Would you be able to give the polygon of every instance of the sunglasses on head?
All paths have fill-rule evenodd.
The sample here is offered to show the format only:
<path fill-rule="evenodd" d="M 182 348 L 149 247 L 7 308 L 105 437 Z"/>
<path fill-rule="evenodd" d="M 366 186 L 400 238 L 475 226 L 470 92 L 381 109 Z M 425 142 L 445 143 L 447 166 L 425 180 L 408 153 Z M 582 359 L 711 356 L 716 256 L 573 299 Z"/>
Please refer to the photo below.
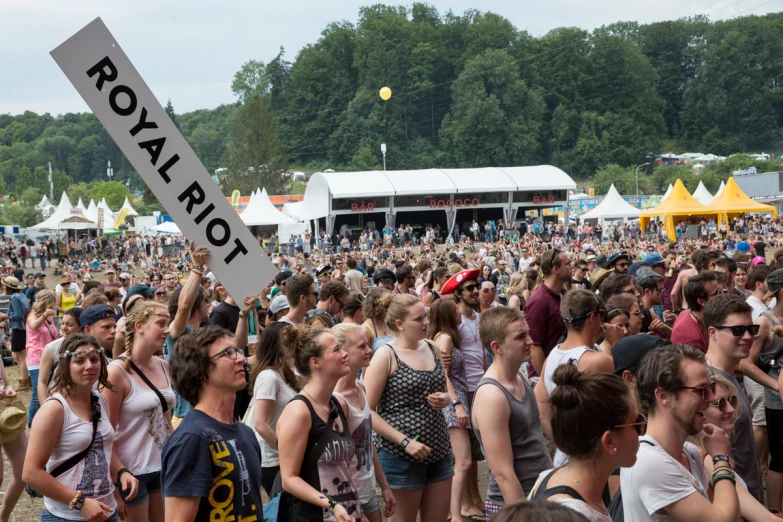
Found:
<path fill-rule="evenodd" d="M 711 405 L 718 408 L 723 413 L 726 409 L 728 403 L 734 409 L 736 409 L 738 405 L 738 397 L 735 395 L 733 395 L 728 398 L 729 399 L 721 398 L 716 402 Z"/>
<path fill-rule="evenodd" d="M 644 414 L 639 414 L 637 417 L 636 422 L 628 424 L 618 425 L 614 426 L 615 429 L 619 428 L 628 427 L 633 427 L 636 431 L 639 436 L 645 435 L 647 430 L 647 420 Z"/>
<path fill-rule="evenodd" d="M 757 335 L 760 329 L 760 325 L 753 324 L 751 325 L 742 325 L 728 326 L 722 325 L 714 326 L 714 328 L 719 329 L 726 329 L 730 330 L 733 336 L 738 337 L 742 337 L 746 331 L 753 336 Z"/>

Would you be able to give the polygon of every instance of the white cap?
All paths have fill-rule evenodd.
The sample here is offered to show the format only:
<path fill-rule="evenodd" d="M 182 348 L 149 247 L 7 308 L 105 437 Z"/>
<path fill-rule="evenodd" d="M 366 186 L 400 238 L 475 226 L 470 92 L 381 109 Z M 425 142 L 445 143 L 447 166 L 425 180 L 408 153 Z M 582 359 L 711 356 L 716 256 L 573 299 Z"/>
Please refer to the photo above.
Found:
<path fill-rule="evenodd" d="M 121 279 L 131 279 L 131 275 L 125 272 L 124 272 L 119 275 L 120 280 Z"/>

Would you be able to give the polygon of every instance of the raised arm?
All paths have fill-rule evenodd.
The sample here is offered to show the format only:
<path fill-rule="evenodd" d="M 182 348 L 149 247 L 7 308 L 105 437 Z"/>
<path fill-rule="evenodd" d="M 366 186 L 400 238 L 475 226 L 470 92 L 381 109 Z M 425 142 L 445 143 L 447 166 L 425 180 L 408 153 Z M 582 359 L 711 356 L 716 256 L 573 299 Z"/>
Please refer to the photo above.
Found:
<path fill-rule="evenodd" d="M 196 247 L 195 242 L 191 241 L 190 247 L 192 256 L 194 261 L 194 267 L 190 272 L 182 289 L 179 296 L 177 314 L 171 320 L 169 328 L 171 337 L 176 339 L 184 333 L 191 314 L 191 310 L 198 296 L 202 274 L 201 269 L 206 263 L 210 253 L 208 248 L 204 247 Z"/>

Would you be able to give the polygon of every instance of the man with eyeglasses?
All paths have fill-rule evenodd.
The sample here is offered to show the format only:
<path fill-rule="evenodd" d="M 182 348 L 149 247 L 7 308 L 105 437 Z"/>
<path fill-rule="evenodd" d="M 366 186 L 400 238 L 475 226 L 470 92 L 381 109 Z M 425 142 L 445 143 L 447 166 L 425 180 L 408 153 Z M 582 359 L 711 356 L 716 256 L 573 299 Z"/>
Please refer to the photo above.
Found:
<path fill-rule="evenodd" d="M 494 284 L 498 299 L 502 305 L 507 305 L 507 298 L 506 296 L 510 281 L 510 276 L 507 271 L 507 263 L 505 259 L 498 258 L 496 262 L 496 270 L 492 274 L 490 280 Z"/>
<path fill-rule="evenodd" d="M 235 395 L 247 387 L 244 368 L 245 358 L 242 350 L 234 345 L 231 332 L 216 326 L 208 326 L 180 337 L 175 344 L 169 363 L 174 389 L 194 407 L 164 445 L 161 458 L 161 481 L 166 511 L 172 520 L 202 521 L 213 520 L 263 520 L 263 511 L 260 480 L 261 472 L 261 451 L 253 430 L 235 419 L 233 414 Z"/>
<path fill-rule="evenodd" d="M 343 282 L 332 280 L 321 286 L 318 296 L 317 306 L 306 314 L 306 319 L 318 314 L 327 314 L 331 319 L 334 325 L 340 322 L 337 318 L 339 314 L 342 310 L 348 298 L 348 290 Z"/>
<path fill-rule="evenodd" d="M 641 307 L 642 319 L 641 333 L 653 332 L 662 338 L 669 340 L 671 336 L 672 329 L 662 321 L 655 311 L 655 307 L 659 306 L 662 302 L 664 290 L 664 277 L 656 272 L 646 267 L 641 267 L 636 274 L 637 282 L 642 292 L 641 300 L 643 306 Z M 669 314 L 674 315 L 670 312 L 663 312 Z"/>
<path fill-rule="evenodd" d="M 629 259 L 627 255 L 623 252 L 618 252 L 613 254 L 608 258 L 607 265 L 607 269 L 611 269 L 613 268 L 616 274 L 627 274 L 629 267 Z"/>
<path fill-rule="evenodd" d="M 296 275 L 288 278 L 285 290 L 285 294 L 289 303 L 289 310 L 287 314 L 279 320 L 282 322 L 286 322 L 295 326 L 304 324 L 307 313 L 315 307 L 317 302 L 318 293 L 315 289 L 313 276 L 308 275 Z"/>
<path fill-rule="evenodd" d="M 524 272 L 528 267 L 534 260 L 534 256 L 530 255 L 530 251 L 528 247 L 522 247 L 520 252 L 519 267 L 519 272 Z"/>
<path fill-rule="evenodd" d="M 402 295 L 409 294 L 418 297 L 418 295 L 415 290 L 415 277 L 411 265 L 405 264 L 398 268 L 395 273 L 397 284 L 395 288 L 392 292 L 395 295 Z"/>
<path fill-rule="evenodd" d="M 684 297 L 690 305 L 689 309 L 684 310 L 680 313 L 675 321 L 672 329 L 671 342 L 678 344 L 686 344 L 701 351 L 706 354 L 708 344 L 707 333 L 703 318 L 703 310 L 709 300 L 720 294 L 720 287 L 717 276 L 713 271 L 704 271 L 688 279 L 684 289 Z"/>
<path fill-rule="evenodd" d="M 764 504 L 764 499 L 761 472 L 752 423 L 752 410 L 748 399 L 735 377 L 740 361 L 749 356 L 754 337 L 758 333 L 760 326 L 753 323 L 750 306 L 741 297 L 728 295 L 718 295 L 707 303 L 704 310 L 704 321 L 709 337 L 709 342 L 706 358 L 710 369 L 730 382 L 735 386 L 739 400 L 739 415 L 734 418 L 735 429 L 731 436 L 731 454 L 735 461 L 735 470 L 745 481 L 749 492 L 760 502 Z"/>
<path fill-rule="evenodd" d="M 705 362 L 704 354 L 689 346 L 679 344 L 652 349 L 643 358 L 636 373 L 638 396 L 648 415 L 646 435 L 640 437 L 636 463 L 630 468 L 621 468 L 621 488 L 625 521 L 691 521 L 696 520 L 728 522 L 738 520 L 740 513 L 734 475 L 728 462 L 732 447 L 728 435 L 718 427 L 705 423 L 704 411 L 717 401 L 714 382 Z M 715 469 L 721 468 L 712 480 L 706 471 L 700 449 L 687 441 L 688 436 L 700 436 L 704 449 L 715 459 Z M 708 492 L 710 481 L 714 487 L 714 500 L 710 502 Z"/>

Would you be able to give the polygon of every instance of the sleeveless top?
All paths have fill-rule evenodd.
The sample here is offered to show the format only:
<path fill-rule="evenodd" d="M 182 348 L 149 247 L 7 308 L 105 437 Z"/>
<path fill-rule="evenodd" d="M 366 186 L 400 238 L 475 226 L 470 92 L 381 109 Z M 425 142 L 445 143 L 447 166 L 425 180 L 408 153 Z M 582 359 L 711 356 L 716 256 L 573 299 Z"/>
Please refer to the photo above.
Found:
<path fill-rule="evenodd" d="M 585 516 L 590 522 L 612 522 L 612 518 L 598 511 L 588 504 L 585 500 L 574 488 L 567 486 L 556 486 L 548 488 L 548 482 L 558 469 L 543 472 L 537 482 L 535 495 L 532 495 L 533 499 L 545 501 L 554 495 L 565 494 L 572 498 L 565 498 L 557 499 L 553 501 L 562 505 Z"/>
<path fill-rule="evenodd" d="M 560 365 L 570 363 L 578 366 L 581 357 L 588 351 L 596 352 L 600 350 L 594 347 L 582 346 L 568 350 L 559 350 L 559 343 L 550 353 L 546 361 L 546 367 L 543 378 L 544 384 L 550 397 L 556 387 L 553 381 L 553 376 L 556 370 Z M 555 469 L 567 463 L 567 456 L 558 448 L 555 453 L 554 462 Z"/>
<path fill-rule="evenodd" d="M 442 411 L 432 409 L 426 399 L 428 394 L 446 391 L 446 378 L 439 358 L 430 342 L 425 341 L 432 352 L 435 360 L 435 367 L 431 370 L 415 370 L 403 362 L 397 355 L 393 347 L 389 345 L 397 363 L 397 370 L 389 376 L 376 410 L 379 415 L 398 431 L 412 438 L 417 434 L 421 437 L 417 440 L 431 448 L 431 453 L 423 459 L 413 459 L 398 442 L 389 440 L 376 433 L 372 434 L 376 447 L 402 458 L 421 464 L 428 464 L 437 462 L 448 456 L 450 451 L 450 441 Z"/>
<path fill-rule="evenodd" d="M 468 423 L 465 429 L 472 429 L 470 418 L 470 407 L 468 397 L 468 387 L 465 373 L 464 358 L 460 348 L 453 347 L 451 357 L 451 363 L 449 367 L 448 376 L 456 395 L 464 409 L 468 417 Z M 447 428 L 459 428 L 456 412 L 456 407 L 450 403 L 442 411 L 446 422 Z"/>
<path fill-rule="evenodd" d="M 551 467 L 546 446 L 544 440 L 539 411 L 533 390 L 524 378 L 520 376 L 525 388 L 525 397 L 521 402 L 495 379 L 485 377 L 479 382 L 478 387 L 485 385 L 493 385 L 499 388 L 505 395 L 510 408 L 509 431 L 515 473 L 524 491 L 530 492 L 541 472 Z M 494 476 L 490 470 L 489 484 L 487 490 L 487 499 L 498 506 L 505 506 L 505 501 Z M 482 451 L 486 455 L 480 430 L 474 426 L 474 431 L 482 447 Z"/>
<path fill-rule="evenodd" d="M 169 424 L 163 413 L 158 396 L 148 388 L 135 382 L 125 371 L 122 361 L 113 361 L 109 364 L 119 367 L 131 386 L 131 391 L 121 404 L 116 431 L 116 450 L 121 462 L 135 475 L 161 471 L 161 455 L 163 446 L 171 433 Z M 166 400 L 170 411 L 175 401 L 175 394 L 171 386 L 163 361 L 159 361 L 166 375 L 167 387 L 159 390 Z"/>
<path fill-rule="evenodd" d="M 382 346 L 389 343 L 396 338 L 396 334 L 391 334 L 387 336 L 378 337 L 377 332 L 374 321 L 370 319 L 370 324 L 372 328 L 373 334 L 373 341 L 371 344 L 373 354 Z"/>
<path fill-rule="evenodd" d="M 55 340 L 58 336 L 58 332 L 56 326 L 48 319 L 43 322 L 39 328 L 35 329 L 26 324 L 26 363 L 29 369 L 38 369 L 45 346 Z"/>
<path fill-rule="evenodd" d="M 311 416 L 311 426 L 308 436 L 308 440 L 299 473 L 300 478 L 315 489 L 331 497 L 345 508 L 349 514 L 359 520 L 361 512 L 356 488 L 352 479 L 351 461 L 355 454 L 355 447 L 345 415 L 336 398 L 330 397 L 330 411 L 329 420 L 331 425 L 327 425 L 318 415 L 307 397 L 301 394 L 295 396 L 291 402 L 299 400 L 306 404 Z M 288 494 L 290 501 L 289 520 L 299 522 L 335 522 L 335 517 L 322 507 L 311 504 Z M 340 432 L 334 431 L 334 422 L 338 416 L 344 429 Z"/>
<path fill-rule="evenodd" d="M 773 334 L 771 342 L 761 348 L 758 359 L 762 363 L 771 366 L 766 374 L 777 381 L 781 370 L 781 363 L 780 358 L 783 357 L 783 338 Z M 770 389 L 764 386 L 764 404 L 766 408 L 777 410 L 783 410 L 783 404 L 780 393 Z M 783 324 L 773 319 L 769 311 L 765 311 L 761 315 L 767 318 L 774 327 Z"/>
<path fill-rule="evenodd" d="M 108 407 L 105 398 L 93 391 L 98 396 L 101 409 L 101 418 L 98 424 L 95 439 L 86 457 L 72 468 L 56 478 L 58 482 L 73 490 L 82 490 L 85 498 L 90 498 L 100 501 L 116 511 L 116 503 L 113 493 L 114 487 L 110 469 L 115 432 L 111 425 Z M 59 438 L 46 465 L 46 470 L 52 470 L 86 448 L 92 439 L 92 421 L 83 420 L 73 413 L 66 399 L 59 393 L 55 393 L 49 398 L 62 404 L 64 411 L 63 423 Z M 84 520 L 80 513 L 69 508 L 68 504 L 44 496 L 44 506 L 53 515 L 71 520 Z"/>
<path fill-rule="evenodd" d="M 65 312 L 72 308 L 76 306 L 76 295 L 72 291 L 70 296 L 66 296 L 64 292 L 62 295 L 61 303 L 61 307 Z M 64 312 L 59 313 L 59 317 L 63 317 Z"/>
<path fill-rule="evenodd" d="M 348 402 L 343 395 L 338 392 L 334 392 L 335 396 L 342 398 L 347 404 L 350 414 L 348 424 L 355 447 L 355 454 L 351 462 L 351 469 L 359 500 L 361 504 L 366 504 L 376 497 L 375 487 L 376 483 L 374 472 L 372 436 L 372 422 L 371 411 L 365 394 L 360 385 L 359 390 L 359 397 L 365 405 L 362 409 L 357 409 Z"/>

